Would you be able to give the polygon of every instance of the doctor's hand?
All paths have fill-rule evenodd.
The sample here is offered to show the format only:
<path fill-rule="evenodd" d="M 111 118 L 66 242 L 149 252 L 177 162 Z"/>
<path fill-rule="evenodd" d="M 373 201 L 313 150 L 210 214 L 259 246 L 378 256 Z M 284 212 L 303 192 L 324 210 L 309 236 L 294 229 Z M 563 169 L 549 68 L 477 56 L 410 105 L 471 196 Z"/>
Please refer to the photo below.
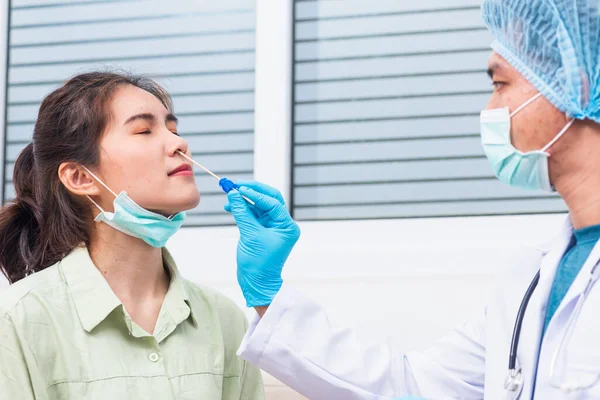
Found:
<path fill-rule="evenodd" d="M 240 237 L 237 248 L 237 277 L 248 307 L 269 306 L 283 284 L 281 276 L 282 269 L 300 235 L 300 229 L 287 210 L 282 196 L 279 191 L 267 185 L 253 181 L 238 181 L 239 191 L 231 190 L 228 194 L 229 203 L 225 206 L 225 210 L 232 213 L 240 232 Z M 250 205 L 241 195 L 253 201 L 256 205 Z"/>

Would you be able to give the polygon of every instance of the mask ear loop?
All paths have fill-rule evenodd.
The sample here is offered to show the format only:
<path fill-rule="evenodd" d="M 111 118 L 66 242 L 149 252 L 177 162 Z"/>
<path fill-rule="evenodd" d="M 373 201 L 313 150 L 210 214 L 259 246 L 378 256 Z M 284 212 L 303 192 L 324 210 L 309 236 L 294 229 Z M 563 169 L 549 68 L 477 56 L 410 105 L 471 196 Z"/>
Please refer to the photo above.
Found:
<path fill-rule="evenodd" d="M 545 153 L 546 153 L 548 149 L 562 137 L 571 126 L 574 123 L 575 119 L 571 119 L 559 133 L 545 146 L 540 150 Z M 538 99 L 543 94 L 540 92 L 534 96 L 513 111 L 510 115 L 511 119 L 513 117 L 534 101 Z"/>
<path fill-rule="evenodd" d="M 117 194 L 113 191 L 105 184 L 92 172 L 86 167 L 82 165 L 83 168 L 98 182 L 112 194 L 117 198 Z M 102 212 L 105 212 L 101 206 L 97 203 L 88 195 L 85 196 Z"/>
<path fill-rule="evenodd" d="M 118 197 L 116 193 L 112 190 L 105 184 L 92 172 L 86 167 L 82 165 L 83 168 L 97 181 L 105 188 L 116 197 Z M 86 196 L 97 208 L 103 212 L 105 212 L 104 211 L 100 205 L 93 200 L 90 196 L 86 195 Z M 170 220 L 174 219 L 172 218 L 177 214 L 172 214 L 166 218 Z"/>
<path fill-rule="evenodd" d="M 551 140 L 548 144 L 541 149 L 542 152 L 547 152 L 547 151 L 554 143 L 560 139 L 560 137 L 564 135 L 571 126 L 574 123 L 575 119 L 571 119 L 565 126 L 555 137 L 555 138 Z"/>
<path fill-rule="evenodd" d="M 528 100 L 512 112 L 510 115 L 511 119 L 513 117 L 534 101 L 538 99 L 541 95 L 542 97 L 542 93 L 540 92 Z"/>

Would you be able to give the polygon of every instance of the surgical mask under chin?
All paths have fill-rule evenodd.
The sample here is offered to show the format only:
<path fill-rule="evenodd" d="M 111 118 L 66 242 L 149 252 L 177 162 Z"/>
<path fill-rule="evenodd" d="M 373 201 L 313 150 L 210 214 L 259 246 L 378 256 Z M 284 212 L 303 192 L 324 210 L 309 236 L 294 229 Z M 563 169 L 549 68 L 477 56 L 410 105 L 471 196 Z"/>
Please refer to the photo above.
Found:
<path fill-rule="evenodd" d="M 141 239 L 148 244 L 156 248 L 160 248 L 164 247 L 169 238 L 173 236 L 179 229 L 186 218 L 185 212 L 178 213 L 170 217 L 166 217 L 162 215 L 147 210 L 136 203 L 123 191 L 118 195 L 109 188 L 90 171 L 86 169 L 93 177 L 115 196 L 115 200 L 113 202 L 114 212 L 109 212 L 102 209 L 103 208 L 88 196 L 88 198 L 101 212 L 95 217 L 95 221 L 103 222 L 115 229 L 133 237 Z"/>
<path fill-rule="evenodd" d="M 550 192 L 554 190 L 550 182 L 548 168 L 548 159 L 549 155 L 547 151 L 571 126 L 574 120 L 569 121 L 561 131 L 545 146 L 540 150 L 525 152 L 518 151 L 512 144 L 510 139 L 511 123 L 511 118 L 542 95 L 538 93 L 510 114 L 508 107 L 482 111 L 480 116 L 481 132 L 481 137 L 483 148 L 496 176 L 503 182 L 515 187 L 533 190 L 542 190 Z"/>

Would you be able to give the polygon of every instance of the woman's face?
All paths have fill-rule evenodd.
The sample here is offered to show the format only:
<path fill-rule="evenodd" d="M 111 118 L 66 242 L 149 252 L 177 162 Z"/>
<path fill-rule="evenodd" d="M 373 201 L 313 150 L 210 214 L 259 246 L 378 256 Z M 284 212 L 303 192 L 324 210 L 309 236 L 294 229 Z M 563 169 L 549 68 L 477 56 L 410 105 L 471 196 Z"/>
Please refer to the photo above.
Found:
<path fill-rule="evenodd" d="M 178 150 L 190 155 L 186 141 L 177 134 L 177 120 L 155 96 L 130 84 L 116 90 L 111 106 L 111 120 L 100 142 L 100 153 L 99 166 L 93 171 L 115 194 L 125 190 L 135 202 L 147 209 L 165 215 L 169 215 L 196 207 L 200 200 L 200 194 L 197 189 L 192 168 L 189 162 L 179 155 Z M 113 194 L 101 187 L 100 205 L 107 210 L 112 210 Z"/>

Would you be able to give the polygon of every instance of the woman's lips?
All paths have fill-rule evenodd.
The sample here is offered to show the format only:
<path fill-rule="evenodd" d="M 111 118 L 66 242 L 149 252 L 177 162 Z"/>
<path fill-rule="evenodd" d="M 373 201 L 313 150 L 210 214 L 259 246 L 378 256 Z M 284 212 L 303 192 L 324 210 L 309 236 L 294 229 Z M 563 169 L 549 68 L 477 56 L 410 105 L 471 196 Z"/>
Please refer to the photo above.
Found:
<path fill-rule="evenodd" d="M 182 164 L 176 168 L 167 175 L 172 176 L 193 176 L 193 172 L 192 167 L 188 164 Z"/>
<path fill-rule="evenodd" d="M 177 172 L 176 172 L 170 175 L 171 176 L 193 176 L 193 172 L 190 170 L 182 170 Z"/>

